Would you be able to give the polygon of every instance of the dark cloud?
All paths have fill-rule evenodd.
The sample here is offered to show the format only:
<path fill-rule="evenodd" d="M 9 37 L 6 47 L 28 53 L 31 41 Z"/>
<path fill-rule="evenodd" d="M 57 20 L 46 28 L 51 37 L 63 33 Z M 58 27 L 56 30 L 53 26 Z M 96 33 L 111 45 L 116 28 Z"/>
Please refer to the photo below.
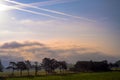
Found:
<path fill-rule="evenodd" d="M 21 43 L 14 41 L 13 42 L 5 43 L 4 44 L 0 46 L 0 48 L 8 49 L 9 48 L 16 48 L 28 46 L 32 46 L 36 45 L 40 46 L 44 46 L 45 45 L 37 42 L 27 42 Z"/>

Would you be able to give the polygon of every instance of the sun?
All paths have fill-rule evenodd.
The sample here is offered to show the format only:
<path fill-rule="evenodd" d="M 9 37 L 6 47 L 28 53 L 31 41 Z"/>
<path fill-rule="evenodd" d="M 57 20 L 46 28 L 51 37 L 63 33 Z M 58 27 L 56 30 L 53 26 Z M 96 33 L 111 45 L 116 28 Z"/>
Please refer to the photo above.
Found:
<path fill-rule="evenodd" d="M 5 12 L 11 8 L 5 4 L 2 0 L 0 0 L 0 25 L 1 25 L 7 21 L 10 14 L 7 12 Z"/>
<path fill-rule="evenodd" d="M 0 11 L 4 11 L 9 10 L 9 7 L 5 5 L 1 4 L 0 5 Z"/>
<path fill-rule="evenodd" d="M 10 7 L 4 4 L 3 1 L 0 0 L 0 12 L 6 11 L 10 9 Z"/>

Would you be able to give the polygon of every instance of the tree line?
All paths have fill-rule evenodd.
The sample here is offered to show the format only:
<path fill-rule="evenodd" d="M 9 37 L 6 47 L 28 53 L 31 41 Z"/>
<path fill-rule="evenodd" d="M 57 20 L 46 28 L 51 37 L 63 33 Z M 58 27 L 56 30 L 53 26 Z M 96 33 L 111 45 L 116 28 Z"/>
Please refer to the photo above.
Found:
<path fill-rule="evenodd" d="M 30 73 L 30 70 L 34 70 L 35 74 L 36 77 L 38 75 L 38 71 L 43 70 L 47 73 L 46 74 L 54 73 L 54 74 L 56 73 L 56 69 L 60 71 L 59 72 L 67 71 L 68 70 L 74 72 L 94 72 L 107 71 L 111 71 L 112 68 L 116 67 L 120 67 L 120 61 L 118 61 L 114 63 L 108 63 L 106 60 L 102 61 L 78 61 L 72 66 L 74 67 L 68 67 L 68 65 L 66 61 L 59 61 L 55 59 L 48 58 L 44 58 L 41 63 L 37 62 L 33 62 L 35 63 L 33 64 L 28 60 L 24 61 L 12 62 L 14 61 L 8 63 L 10 64 L 5 68 L 7 69 L 11 69 L 12 71 L 11 70 L 11 75 L 14 76 L 15 74 L 16 69 L 18 71 L 19 71 L 21 77 L 23 75 L 23 71 L 25 71 L 26 70 L 29 77 Z M 4 68 L 4 67 L 1 62 L 1 59 L 0 62 L 0 72 L 3 72 Z"/>
<path fill-rule="evenodd" d="M 14 73 L 16 70 L 20 72 L 20 76 L 22 76 L 24 70 L 25 71 L 26 70 L 28 75 L 30 75 L 30 70 L 34 70 L 35 72 L 35 76 L 37 76 L 39 70 L 40 70 L 44 69 L 46 73 L 56 73 L 55 70 L 58 69 L 60 70 L 60 72 L 67 70 L 67 63 L 64 61 L 58 61 L 55 59 L 48 58 L 44 58 L 43 60 L 42 58 L 42 63 L 36 62 L 33 63 L 35 64 L 31 64 L 31 62 L 29 60 L 25 61 L 21 61 L 15 62 L 11 61 L 13 62 L 9 62 L 9 66 L 5 68 L 7 69 L 11 69 L 12 70 L 11 75 L 13 76 L 16 74 Z M 0 72 L 3 72 L 3 66 L 0 60 Z"/>
<path fill-rule="evenodd" d="M 70 68 L 71 71 L 82 72 L 95 72 L 106 71 L 110 71 L 110 68 L 108 63 L 106 62 L 108 61 L 102 61 L 98 62 L 94 61 L 80 61 L 76 62 L 76 63 L 73 68 Z"/>

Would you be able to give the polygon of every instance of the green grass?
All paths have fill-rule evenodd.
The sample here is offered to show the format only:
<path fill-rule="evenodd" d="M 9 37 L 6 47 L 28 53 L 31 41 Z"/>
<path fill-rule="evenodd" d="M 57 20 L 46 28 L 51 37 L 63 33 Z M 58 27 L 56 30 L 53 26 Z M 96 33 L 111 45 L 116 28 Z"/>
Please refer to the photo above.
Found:
<path fill-rule="evenodd" d="M 45 75 L 37 77 L 29 77 L 15 78 L 9 78 L 6 80 L 120 80 L 120 72 L 102 72 L 100 73 L 84 73 L 70 74 L 66 74 L 52 75 L 46 75 L 48 76 Z"/>

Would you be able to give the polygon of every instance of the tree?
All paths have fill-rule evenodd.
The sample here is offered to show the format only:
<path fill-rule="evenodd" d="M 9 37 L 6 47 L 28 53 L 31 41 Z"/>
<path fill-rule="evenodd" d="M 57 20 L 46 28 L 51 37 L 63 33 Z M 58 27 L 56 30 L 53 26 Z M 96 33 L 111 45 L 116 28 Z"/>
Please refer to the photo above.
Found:
<path fill-rule="evenodd" d="M 44 58 L 42 61 L 42 65 L 46 72 L 49 72 L 47 73 L 51 72 L 51 65 L 50 58 Z"/>
<path fill-rule="evenodd" d="M 55 59 L 45 58 L 42 60 L 42 65 L 46 72 L 49 73 L 54 73 L 54 71 L 57 67 L 56 63 L 57 65 L 57 61 Z"/>
<path fill-rule="evenodd" d="M 37 76 L 38 70 L 38 62 L 35 62 L 35 76 Z"/>
<path fill-rule="evenodd" d="M 61 70 L 67 70 L 67 63 L 64 61 L 59 61 L 58 64 L 59 62 L 59 67 L 61 73 Z"/>
<path fill-rule="evenodd" d="M 4 68 L 0 59 L 0 72 L 3 72 L 3 68 Z"/>
<path fill-rule="evenodd" d="M 55 68 L 56 70 L 59 66 L 59 64 L 57 60 L 53 59 L 51 59 L 50 63 L 51 61 L 51 72 L 54 73 L 55 73 Z"/>
<path fill-rule="evenodd" d="M 61 70 L 66 70 L 67 68 L 67 63 L 64 61 L 58 61 L 54 59 L 46 58 L 45 57 L 42 61 L 42 65 L 47 73 L 55 73 L 55 69 L 59 68 L 60 70 L 61 73 Z"/>
<path fill-rule="evenodd" d="M 20 71 L 20 76 L 22 76 L 22 71 L 27 69 L 26 65 L 22 60 L 21 62 L 17 62 L 17 67 Z"/>
<path fill-rule="evenodd" d="M 95 62 L 91 61 L 80 61 L 76 62 L 76 64 L 74 65 L 74 69 L 71 69 L 76 71 L 79 72 L 86 72 L 91 71 L 89 72 L 93 71 L 96 72 L 105 71 L 109 71 L 110 69 L 109 70 L 109 66 L 107 62 L 108 61 L 103 61 L 97 62 L 93 61 Z"/>
<path fill-rule="evenodd" d="M 9 62 L 9 66 L 5 69 L 12 69 L 12 73 L 10 74 L 14 75 L 14 70 L 18 69 L 17 68 L 17 63 L 15 62 Z"/>
<path fill-rule="evenodd" d="M 28 60 L 26 61 L 25 62 L 27 71 L 28 73 L 28 77 L 30 73 L 29 71 L 31 70 L 29 69 L 32 68 L 31 62 Z"/>
<path fill-rule="evenodd" d="M 120 67 L 120 60 L 119 60 L 114 63 L 118 66 L 116 67 Z"/>

